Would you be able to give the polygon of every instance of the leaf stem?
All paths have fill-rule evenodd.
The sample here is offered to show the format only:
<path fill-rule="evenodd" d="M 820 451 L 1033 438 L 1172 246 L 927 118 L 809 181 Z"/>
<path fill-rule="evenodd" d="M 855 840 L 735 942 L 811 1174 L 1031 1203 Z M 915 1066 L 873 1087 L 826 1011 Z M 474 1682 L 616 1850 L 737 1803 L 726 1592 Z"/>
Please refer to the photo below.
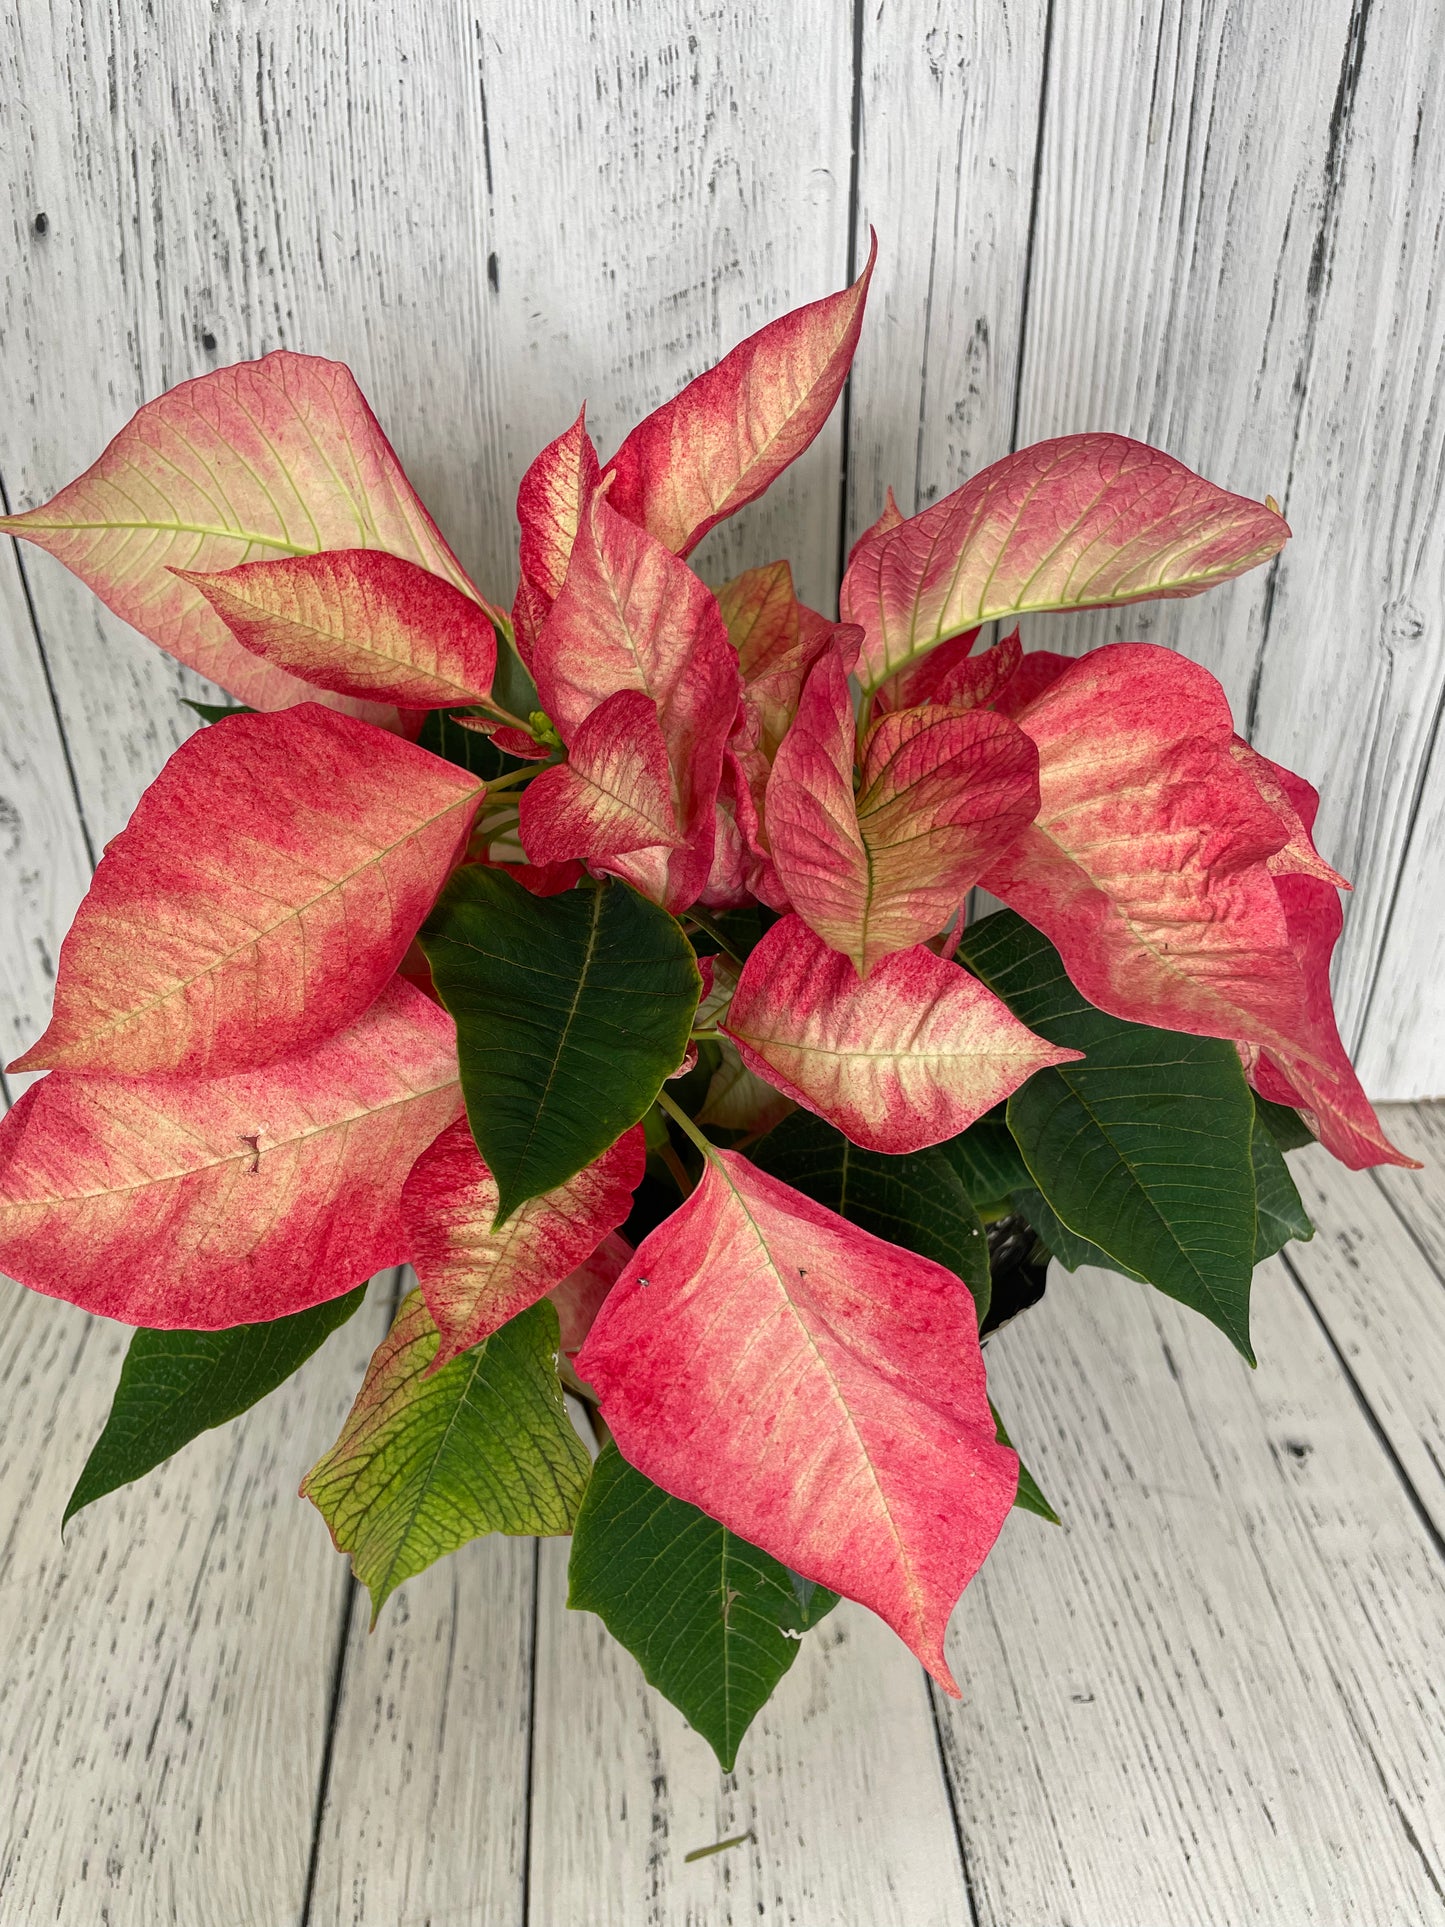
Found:
<path fill-rule="evenodd" d="M 707 1159 L 712 1160 L 713 1146 L 677 1103 L 664 1090 L 659 1090 L 656 1101 L 659 1108 L 680 1127 Z"/>
<path fill-rule="evenodd" d="M 695 907 L 688 911 L 688 920 L 717 942 L 723 951 L 735 962 L 741 965 L 746 961 L 719 928 L 710 919 L 700 914 Z"/>
<path fill-rule="evenodd" d="M 486 796 L 490 797 L 524 782 L 529 781 L 545 767 L 541 763 L 511 772 L 496 779 L 487 782 L 485 786 Z"/>
<path fill-rule="evenodd" d="M 718 1027 L 706 1027 L 694 1028 L 690 1033 L 690 1041 L 721 1040 L 724 1034 Z"/>

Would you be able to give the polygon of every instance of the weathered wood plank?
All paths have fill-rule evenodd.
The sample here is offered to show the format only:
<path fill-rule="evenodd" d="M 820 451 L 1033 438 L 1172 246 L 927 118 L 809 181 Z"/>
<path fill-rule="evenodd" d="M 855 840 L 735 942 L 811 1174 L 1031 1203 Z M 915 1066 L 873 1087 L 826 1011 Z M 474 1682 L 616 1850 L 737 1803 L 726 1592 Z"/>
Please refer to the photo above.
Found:
<path fill-rule="evenodd" d="M 298 1920 L 303 1899 L 340 1615 L 350 1583 L 317 1515 L 295 1495 L 300 1476 L 335 1434 L 383 1324 L 389 1281 L 293 1380 L 235 1425 L 203 1436 L 150 1478 L 78 1515 L 61 1544 L 59 1524 L 67 1497 L 106 1411 L 128 1332 L 2 1281 L 7 1342 L 0 1360 L 0 1449 L 5 1499 L 0 1581 L 6 1608 L 6 1664 L 0 1671 L 0 1759 L 11 1796 L 0 1824 L 0 1910 L 7 1920 L 136 1923 L 178 1920 L 204 1927 Z"/>
<path fill-rule="evenodd" d="M 1288 1261 L 1306 1289 L 1438 1531 L 1445 1536 L 1445 1275 L 1439 1266 L 1441 1208 L 1439 1175 L 1427 1186 L 1416 1173 L 1394 1172 L 1382 1183 L 1373 1172 L 1350 1173 L 1334 1163 L 1323 1150 L 1310 1149 L 1291 1160 L 1304 1203 L 1317 1226 L 1314 1240 L 1289 1249 Z M 1439 1125 L 1410 1128 L 1408 1112 L 1392 1114 L 1405 1120 L 1404 1148 L 1439 1158 Z"/>
<path fill-rule="evenodd" d="M 1220 0 L 1162 0 L 1149 7 L 1109 0 L 1104 5 L 1055 7 L 1019 414 L 1019 443 L 1086 429 L 1114 429 L 1155 443 L 1221 484 L 1255 496 L 1285 496 L 1308 333 L 1310 261 L 1326 207 L 1325 160 L 1340 60 L 1352 17 L 1350 0 L 1284 0 L 1267 8 L 1235 8 Z M 1238 716 L 1245 715 L 1269 581 L 1259 572 L 1202 598 L 1033 622 L 1024 639 L 1072 651 L 1117 638 L 1157 640 L 1182 648 L 1222 677 Z M 1303 515 L 1296 545 L 1313 555 L 1317 531 Z M 1308 758 L 1305 773 L 1324 774 L 1328 763 Z"/>
<path fill-rule="evenodd" d="M 1388 1195 L 1432 1266 L 1445 1278 L 1445 1103 L 1383 1106 L 1380 1113 L 1386 1131 L 1400 1148 L 1420 1161 L 1423 1168 L 1417 1172 L 1384 1166 L 1374 1173 L 1375 1180 Z"/>
<path fill-rule="evenodd" d="M 523 1927 L 534 1557 L 532 1543 L 494 1538 L 474 1543 L 398 1590 L 369 1634 L 369 1600 L 357 1588 L 343 1673 L 308 1927 L 388 1927 L 413 1919 Z"/>
<path fill-rule="evenodd" d="M 90 868 L 82 827 L 11 540 L 0 540 L 0 779 L 0 971 L 0 1066 L 17 1056 L 39 1036 L 48 1017 L 57 960 L 58 940 L 87 886 Z M 3 1080 L 12 1099 L 32 1080 L 18 1072 Z"/>
<path fill-rule="evenodd" d="M 1445 1788 L 1439 1637 L 1445 1570 L 1300 1295 L 1277 1264 L 1259 1277 L 1255 1324 L 1261 1367 L 1252 1375 L 1211 1328 L 1183 1309 L 1106 1273 L 1055 1274 L 1046 1303 L 999 1338 L 990 1373 L 1015 1438 L 1066 1522 L 1061 1533 L 1018 1514 L 955 1618 L 951 1657 L 966 1699 L 945 1709 L 949 1757 L 982 1927 L 1065 1920 L 1072 1927 L 1334 1927 L 1341 1921 L 1445 1922 L 1445 1869 L 1439 1857 Z M 1388 1296 L 1395 1276 L 1384 1263 L 1375 1283 Z"/>
<path fill-rule="evenodd" d="M 794 1666 L 745 1740 L 735 1775 L 722 1776 L 708 1747 L 643 1680 L 640 1670 L 593 1615 L 566 1611 L 566 1545 L 547 1543 L 542 1554 L 533 1772 L 530 1927 L 609 1927 L 620 1921 L 650 1927 L 740 1927 L 760 1919 L 792 1927 L 959 1927 L 971 1917 L 922 1672 L 890 1631 L 860 1608 L 844 1605 L 805 1640 Z M 748 1832 L 753 1837 L 742 1845 L 688 1865 L 687 1852 Z"/>
<path fill-rule="evenodd" d="M 1011 0 L 1008 6 L 883 2 L 863 10 L 857 257 L 865 259 L 870 224 L 879 232 L 880 254 L 852 382 L 848 517 L 850 540 L 879 515 L 890 484 L 906 514 L 926 506 L 1009 449 L 1020 359 L 1038 114 L 1042 91 L 1047 9 L 1044 0 Z"/>
<path fill-rule="evenodd" d="M 1356 884 L 1336 972 L 1342 1035 L 1359 1053 L 1366 1085 L 1379 1096 L 1424 1097 L 1445 1090 L 1445 1030 L 1440 1015 L 1441 822 L 1445 777 L 1437 746 L 1445 683 L 1445 322 L 1438 299 L 1420 297 L 1445 277 L 1445 50 L 1434 5 L 1360 7 L 1358 53 L 1340 75 L 1340 142 L 1332 153 L 1331 218 L 1318 268 L 1318 315 L 1290 487 L 1296 518 L 1312 537 L 1283 560 L 1258 687 L 1259 746 L 1328 778 L 1321 816 L 1323 844 Z"/>

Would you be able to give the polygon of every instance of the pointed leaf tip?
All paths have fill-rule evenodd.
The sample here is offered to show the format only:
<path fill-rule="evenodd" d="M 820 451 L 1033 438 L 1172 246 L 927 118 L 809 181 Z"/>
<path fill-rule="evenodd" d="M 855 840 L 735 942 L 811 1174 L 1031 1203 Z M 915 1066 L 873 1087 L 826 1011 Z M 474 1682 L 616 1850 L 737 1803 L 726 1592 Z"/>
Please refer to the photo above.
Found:
<path fill-rule="evenodd" d="M 1054 1045 L 1025 1027 L 996 995 L 964 970 L 921 944 L 887 958 L 861 983 L 848 959 L 831 950 L 794 915 L 776 923 L 748 959 L 723 1027 L 748 1067 L 868 1150 L 891 1154 L 910 1153 L 955 1137 L 1040 1069 L 1072 1059 L 1079 1053 Z"/>
<path fill-rule="evenodd" d="M 51 1025 L 17 1067 L 148 1075 L 230 1075 L 316 1045 L 360 1016 L 387 983 L 466 841 L 483 788 L 464 771 L 383 731 L 312 703 L 276 714 L 242 714 L 195 734 L 176 750 L 104 855 L 61 951 Z"/>
<path fill-rule="evenodd" d="M 849 288 L 787 314 L 749 337 L 631 432 L 613 459 L 612 503 L 618 512 L 644 526 L 678 555 L 687 555 L 715 524 L 757 498 L 813 441 L 836 404 L 855 351 L 878 244 L 874 235 L 866 268 Z"/>
<path fill-rule="evenodd" d="M 943 1655 L 943 1636 L 953 1604 L 986 1556 L 1014 1500 L 1018 1459 L 998 1443 L 986 1396 L 972 1299 L 951 1272 L 860 1230 L 730 1152 L 718 1151 L 691 1196 L 641 1247 L 605 1302 L 576 1364 L 595 1389 L 624 1458 L 665 1491 L 694 1506 L 798 1573 L 874 1609 L 895 1628 L 949 1693 L 959 1692 Z"/>
<path fill-rule="evenodd" d="M 171 565 L 210 574 L 257 560 L 358 547 L 387 551 L 445 579 L 503 627 L 506 618 L 478 595 L 414 491 L 348 368 L 336 362 L 283 350 L 182 383 L 140 409 L 87 471 L 47 503 L 8 520 L 9 531 L 46 549 L 86 582 L 114 612 L 173 655 L 254 708 L 276 710 L 315 695 L 310 686 L 240 646 L 197 587 L 171 572 Z"/>
<path fill-rule="evenodd" d="M 496 632 L 483 607 L 445 578 L 379 549 L 348 549 L 246 564 L 212 573 L 174 567 L 168 572 L 198 589 L 238 641 L 255 656 L 313 686 L 365 701 L 422 709 L 482 702 L 490 692 L 496 665 Z"/>

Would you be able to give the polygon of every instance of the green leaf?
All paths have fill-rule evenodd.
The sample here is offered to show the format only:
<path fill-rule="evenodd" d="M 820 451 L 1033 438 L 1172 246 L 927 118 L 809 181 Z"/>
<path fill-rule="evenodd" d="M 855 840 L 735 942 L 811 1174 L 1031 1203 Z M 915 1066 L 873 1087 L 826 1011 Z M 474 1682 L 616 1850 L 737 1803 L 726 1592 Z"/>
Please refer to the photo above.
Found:
<path fill-rule="evenodd" d="M 181 698 L 182 703 L 193 710 L 205 724 L 214 724 L 234 715 L 256 713 L 245 705 L 212 704 Z"/>
<path fill-rule="evenodd" d="M 499 1184 L 498 1225 L 525 1201 L 562 1185 L 641 1119 L 683 1057 L 702 982 L 693 951 L 676 919 L 620 882 L 594 883 L 548 898 L 533 896 L 504 872 L 473 864 L 455 872 L 420 935 L 436 989 L 457 1023 L 461 1084 L 475 1141 Z"/>
<path fill-rule="evenodd" d="M 62 1524 L 98 1498 L 142 1477 L 203 1432 L 229 1422 L 277 1388 L 360 1307 L 366 1285 L 311 1309 L 264 1323 L 206 1332 L 141 1329 L 135 1332 L 125 1357 L 110 1412 L 67 1504 Z"/>
<path fill-rule="evenodd" d="M 1008 1100 L 1008 1121 L 1034 1182 L 1065 1227 L 1215 1323 L 1252 1364 L 1247 1312 L 1255 1242 L 1256 1204 L 1251 1142 L 1254 1107 L 1236 1050 L 1230 1043 L 1130 1024 L 1092 1008 L 1073 987 L 1052 945 L 1013 913 L 1005 910 L 965 932 L 958 959 L 1007 1002 L 1021 1020 L 1054 1043 L 1085 1051 L 1086 1060 L 1039 1071 Z"/>
<path fill-rule="evenodd" d="M 393 1588 L 484 1533 L 563 1535 L 571 1529 L 587 1481 L 589 1458 L 566 1414 L 556 1366 L 559 1330 L 556 1308 L 544 1299 L 431 1376 L 427 1372 L 441 1341 L 418 1290 L 404 1300 L 388 1335 L 374 1355 L 336 1445 L 308 1472 L 300 1490 L 323 1513 L 337 1548 L 350 1554 L 356 1576 L 372 1593 L 372 1624 Z"/>
<path fill-rule="evenodd" d="M 1032 1513 L 1056 1525 L 1061 1524 L 1061 1520 L 1046 1498 L 1034 1477 L 1020 1458 L 1018 1486 L 1014 1502 L 1015 1507 Z M 998 1442 L 1015 1450 L 997 1408 L 990 1403 L 990 1410 L 994 1419 Z"/>
<path fill-rule="evenodd" d="M 1039 1190 L 1032 1186 L 1021 1186 L 1012 1194 L 1015 1208 L 1031 1224 L 1050 1252 L 1068 1271 L 1075 1271 L 1085 1265 L 1102 1267 L 1120 1273 L 1136 1282 L 1148 1282 L 1140 1274 L 1125 1267 L 1108 1253 L 1071 1231 L 1062 1222 Z"/>
<path fill-rule="evenodd" d="M 799 1636 L 836 1605 L 836 1595 L 797 1576 L 693 1506 L 668 1495 L 628 1464 L 610 1441 L 599 1454 L 575 1527 L 570 1561 L 568 1605 L 598 1613 L 614 1637 L 636 1657 L 646 1677 L 711 1744 L 725 1772 L 732 1769 L 744 1733 L 796 1656 Z"/>
<path fill-rule="evenodd" d="M 976 1208 L 995 1205 L 1007 1200 L 1016 1189 L 1030 1182 L 1027 1168 L 1000 1109 L 1000 1114 L 990 1113 L 958 1136 L 937 1147 L 951 1161 Z"/>
<path fill-rule="evenodd" d="M 1281 1151 L 1286 1151 L 1307 1147 L 1317 1141 L 1298 1110 L 1266 1100 L 1255 1094 L 1256 1115 L 1264 1122 Z"/>
<path fill-rule="evenodd" d="M 1257 1191 L 1257 1223 L 1254 1263 L 1259 1264 L 1292 1240 L 1309 1241 L 1315 1233 L 1312 1225 L 1268 1120 L 1257 1114 L 1251 1144 Z M 1255 1104 L 1263 1110 L 1260 1099 Z"/>
<path fill-rule="evenodd" d="M 939 1146 L 903 1156 L 866 1152 L 821 1119 L 801 1109 L 788 1116 L 751 1149 L 749 1156 L 758 1167 L 872 1234 L 939 1263 L 961 1278 L 974 1296 L 980 1322 L 988 1312 L 991 1283 L 987 1237 L 958 1172 Z"/>

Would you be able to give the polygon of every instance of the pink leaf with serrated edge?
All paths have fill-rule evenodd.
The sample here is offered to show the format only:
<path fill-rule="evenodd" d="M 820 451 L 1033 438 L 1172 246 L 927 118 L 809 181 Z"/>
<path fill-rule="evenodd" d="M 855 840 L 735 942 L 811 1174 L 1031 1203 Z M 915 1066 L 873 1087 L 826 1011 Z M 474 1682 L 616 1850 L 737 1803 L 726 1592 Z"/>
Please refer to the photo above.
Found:
<path fill-rule="evenodd" d="M 730 1152 L 715 1152 L 690 1198 L 642 1244 L 604 1303 L 577 1363 L 630 1465 L 811 1580 L 867 1605 L 895 1629 L 948 1692 L 958 1694 L 942 1644 L 952 1607 L 991 1549 L 1017 1489 L 1017 1459 L 995 1436 L 971 1299 L 952 1272 L 857 1228 Z"/>
<path fill-rule="evenodd" d="M 582 513 L 600 478 L 596 452 L 585 428 L 585 407 L 570 428 L 541 451 L 524 475 L 518 491 L 517 512 L 521 533 L 519 560 L 520 579 L 513 611 L 516 644 L 529 670 L 538 633 L 563 584 Z"/>
<path fill-rule="evenodd" d="M 850 288 L 787 314 L 748 338 L 630 432 L 610 465 L 616 476 L 611 497 L 617 511 L 643 526 L 677 554 L 687 555 L 714 525 L 760 495 L 813 441 L 836 403 L 853 358 L 876 253 L 876 238 L 863 273 Z"/>
<path fill-rule="evenodd" d="M 738 709 L 739 671 L 714 598 L 690 569 L 645 531 L 623 519 L 601 491 L 593 496 L 577 532 L 565 583 L 537 639 L 533 665 L 542 702 L 569 747 L 591 711 L 620 689 L 640 690 L 654 701 L 670 765 L 677 822 L 685 843 L 656 867 L 665 880 L 647 891 L 675 912 L 695 901 L 706 882 L 712 862 L 716 800 L 725 746 Z"/>
<path fill-rule="evenodd" d="M 593 1253 L 546 1294 L 558 1309 L 560 1329 L 560 1350 L 570 1358 L 574 1357 L 584 1344 L 602 1304 L 633 1256 L 633 1247 L 614 1230 L 609 1233 Z"/>
<path fill-rule="evenodd" d="M 922 945 L 886 958 L 862 984 L 849 964 L 792 915 L 775 924 L 749 956 L 723 1026 L 748 1067 L 867 1149 L 894 1155 L 912 1152 L 955 1136 L 1020 1086 L 1036 1069 L 1076 1059 L 1080 1053 L 1058 1048 L 1027 1029 L 994 994 L 960 967 Z"/>
<path fill-rule="evenodd" d="M 32 1085 L 0 1125 L 0 1266 L 29 1287 L 131 1325 L 201 1330 L 275 1319 L 334 1297 L 406 1255 L 399 1206 L 402 1183 L 415 1158 L 462 1110 L 452 1020 L 411 985 L 396 980 L 349 1029 L 266 1068 L 218 1078 L 128 1078 L 56 1072 Z"/>
<path fill-rule="evenodd" d="M 82 578 L 114 612 L 162 647 L 254 708 L 277 709 L 304 699 L 314 691 L 240 646 L 199 590 L 171 570 L 220 571 L 255 560 L 357 547 L 387 551 L 448 580 L 502 626 L 504 618 L 478 595 L 417 496 L 347 367 L 320 358 L 281 351 L 184 382 L 141 409 L 90 469 L 45 505 L 0 521 L 0 527 L 39 544 Z"/>
<path fill-rule="evenodd" d="M 573 733 L 567 762 L 542 772 L 524 789 L 520 801 L 520 838 L 530 860 L 540 865 L 576 858 L 609 869 L 628 853 L 648 851 L 658 858 L 658 870 L 645 869 L 649 880 L 665 879 L 667 852 L 681 846 L 666 748 L 652 699 L 638 690 L 621 690 L 601 703 Z"/>
<path fill-rule="evenodd" d="M 881 714 L 928 704 L 964 709 L 988 707 L 1017 674 L 1023 656 L 1017 628 L 980 656 L 972 656 L 971 651 L 980 631 L 975 628 L 949 640 L 915 661 L 879 687 L 875 696 L 875 712 Z"/>
<path fill-rule="evenodd" d="M 1275 510 L 1218 488 L 1159 450 L 1114 434 L 1079 434 L 1040 443 L 992 464 L 947 498 L 889 529 L 871 530 L 860 542 L 841 585 L 842 617 L 863 627 L 867 636 L 859 670 L 866 689 L 875 687 L 915 656 L 960 631 L 997 617 L 1051 609 L 1077 609 L 1196 594 L 1274 556 L 1290 533 Z"/>
<path fill-rule="evenodd" d="M 274 715 L 239 715 L 191 737 L 173 754 L 103 858 L 61 951 L 52 1021 L 44 1035 L 13 1068 L 217 1075 L 261 1064 L 319 1041 L 357 1018 L 392 976 L 465 844 L 483 787 L 471 774 L 367 724 L 309 703 Z"/>
<path fill-rule="evenodd" d="M 352 549 L 250 563 L 212 574 L 177 569 L 172 572 L 199 589 L 238 642 L 258 658 L 312 686 L 358 699 L 418 709 L 475 703 L 489 695 L 496 662 L 496 633 L 482 608 L 450 582 L 406 560 L 378 550 Z"/>
<path fill-rule="evenodd" d="M 500 1229 L 493 1229 L 498 1203 L 497 1183 L 478 1152 L 465 1117 L 439 1136 L 414 1164 L 402 1192 L 401 1207 L 409 1258 L 442 1341 L 431 1370 L 479 1343 L 566 1278 L 626 1218 L 645 1167 L 646 1151 L 641 1126 L 629 1130 L 600 1158 L 562 1186 L 525 1203 Z"/>
<path fill-rule="evenodd" d="M 1340 1046 L 1328 995 L 1328 960 L 1341 924 L 1334 884 L 1278 865 L 1283 852 L 1298 866 L 1317 802 L 1308 784 L 1268 764 L 1266 789 L 1281 792 L 1290 807 L 1282 812 L 1262 791 L 1258 765 L 1238 756 L 1228 705 L 1216 680 L 1198 665 L 1152 644 L 1118 644 L 1096 650 L 1069 667 L 1019 717 L 1040 750 L 1041 807 L 1037 821 L 982 882 L 1054 942 L 1073 981 L 1089 1000 L 1123 1019 L 1239 1042 L 1252 1062 L 1275 1062 L 1299 1095 L 1278 1100 L 1307 1106 L 1346 1163 L 1399 1161 L 1377 1124 Z"/>
<path fill-rule="evenodd" d="M 940 930 L 987 865 L 1016 839 L 1037 808 L 1036 751 L 1014 723 L 986 712 L 925 709 L 888 714 L 872 733 L 865 752 L 862 794 L 853 795 L 854 722 L 846 675 L 848 653 L 834 645 L 811 671 L 793 727 L 777 753 L 766 794 L 766 826 L 773 863 L 791 905 L 829 945 L 848 956 L 864 977 L 883 957 L 909 948 Z"/>

